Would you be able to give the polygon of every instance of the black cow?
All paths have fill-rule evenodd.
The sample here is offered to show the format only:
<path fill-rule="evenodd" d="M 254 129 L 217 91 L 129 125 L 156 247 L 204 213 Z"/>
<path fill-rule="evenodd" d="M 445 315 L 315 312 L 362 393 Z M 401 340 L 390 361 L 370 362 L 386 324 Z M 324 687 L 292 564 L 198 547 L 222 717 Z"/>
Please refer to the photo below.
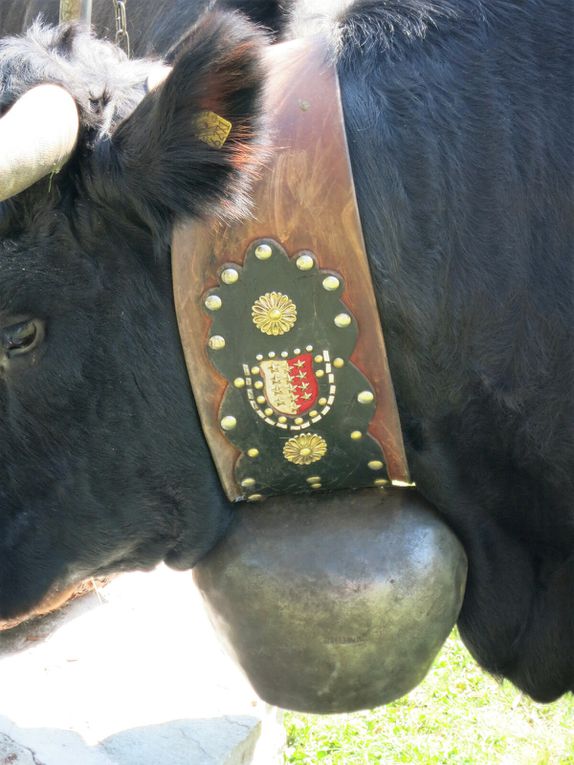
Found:
<path fill-rule="evenodd" d="M 536 699 L 549 701 L 574 688 L 574 225 L 572 3 L 568 0 L 358 0 L 325 10 L 309 2 L 291 7 L 283 35 L 327 34 L 336 53 L 355 181 L 413 478 L 462 540 L 469 558 L 469 579 L 459 625 L 465 643 L 485 669 L 510 679 Z M 181 218 L 206 214 L 243 215 L 248 208 L 250 174 L 258 168 L 266 141 L 259 97 L 266 78 L 261 56 L 269 40 L 249 20 L 232 12 L 211 10 L 188 31 L 171 27 L 168 35 L 131 32 L 135 51 L 165 53 L 174 38 L 180 40 L 167 55 L 175 70 L 162 86 L 146 96 L 144 83 L 149 63 L 127 60 L 111 46 L 74 27 L 34 27 L 24 39 L 4 39 L 0 48 L 0 107 L 4 111 L 37 82 L 61 82 L 77 102 L 81 113 L 80 142 L 64 169 L 0 204 L 0 409 L 3 426 L 0 463 L 0 619 L 29 611 L 50 590 L 93 574 L 152 566 L 161 559 L 178 568 L 191 567 L 223 534 L 231 516 L 201 433 L 181 353 L 171 294 L 169 247 L 172 225 Z M 229 118 L 235 127 L 225 151 L 217 152 L 196 141 L 192 116 L 207 106 Z M 278 5 L 256 17 L 275 25 Z"/>

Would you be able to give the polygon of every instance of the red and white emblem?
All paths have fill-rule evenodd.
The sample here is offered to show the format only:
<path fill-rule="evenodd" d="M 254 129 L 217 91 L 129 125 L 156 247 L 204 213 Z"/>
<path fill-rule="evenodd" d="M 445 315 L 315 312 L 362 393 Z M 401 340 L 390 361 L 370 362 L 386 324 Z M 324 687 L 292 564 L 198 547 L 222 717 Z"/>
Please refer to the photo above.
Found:
<path fill-rule="evenodd" d="M 319 385 L 313 369 L 313 357 L 311 353 L 304 353 L 292 358 L 265 360 L 260 362 L 260 370 L 264 385 L 265 396 L 270 406 L 281 414 L 293 417 L 302 415 L 314 406 L 319 396 Z"/>
<path fill-rule="evenodd" d="M 328 414 L 334 404 L 336 391 L 335 377 L 333 366 L 338 367 L 345 363 L 340 358 L 331 363 L 329 351 L 325 349 L 313 355 L 313 346 L 307 346 L 304 352 L 296 348 L 293 352 L 293 357 L 289 358 L 287 351 L 281 351 L 280 358 L 275 350 L 268 353 L 268 358 L 263 359 L 263 354 L 257 354 L 255 365 L 243 364 L 244 377 L 235 379 L 234 384 L 239 388 L 245 387 L 250 406 L 266 424 L 285 430 L 298 431 L 305 430 Z"/>

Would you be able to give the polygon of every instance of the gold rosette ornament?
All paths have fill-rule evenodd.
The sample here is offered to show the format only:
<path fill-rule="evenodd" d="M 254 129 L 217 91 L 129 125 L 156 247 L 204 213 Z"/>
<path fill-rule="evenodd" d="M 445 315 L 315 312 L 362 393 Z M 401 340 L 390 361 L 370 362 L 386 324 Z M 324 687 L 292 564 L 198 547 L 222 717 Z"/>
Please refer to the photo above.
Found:
<path fill-rule="evenodd" d="M 295 325 L 297 318 L 297 310 L 296 306 L 287 295 L 275 291 L 266 293 L 257 299 L 252 307 L 252 319 L 257 328 L 264 334 L 275 336 L 282 335 L 288 332 Z"/>
<path fill-rule="evenodd" d="M 303 434 L 292 438 L 287 441 L 283 448 L 283 454 L 286 460 L 298 465 L 308 465 L 321 459 L 327 453 L 327 444 L 324 438 L 316 434 Z"/>

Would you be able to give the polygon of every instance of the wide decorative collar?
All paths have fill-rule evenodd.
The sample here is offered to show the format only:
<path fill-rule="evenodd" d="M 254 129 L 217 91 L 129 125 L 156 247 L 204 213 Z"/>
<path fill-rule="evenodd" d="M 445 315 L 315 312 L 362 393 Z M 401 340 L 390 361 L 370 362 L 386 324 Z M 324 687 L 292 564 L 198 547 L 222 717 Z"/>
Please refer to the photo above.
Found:
<path fill-rule="evenodd" d="M 269 63 L 270 75 L 265 108 L 272 118 L 274 149 L 268 168 L 254 190 L 255 216 L 232 226 L 194 222 L 178 228 L 173 237 L 172 258 L 175 305 L 189 375 L 205 434 L 225 491 L 231 500 L 258 500 L 270 495 L 410 483 L 394 391 L 361 228 L 346 140 L 337 73 L 322 41 L 312 38 L 271 46 Z"/>

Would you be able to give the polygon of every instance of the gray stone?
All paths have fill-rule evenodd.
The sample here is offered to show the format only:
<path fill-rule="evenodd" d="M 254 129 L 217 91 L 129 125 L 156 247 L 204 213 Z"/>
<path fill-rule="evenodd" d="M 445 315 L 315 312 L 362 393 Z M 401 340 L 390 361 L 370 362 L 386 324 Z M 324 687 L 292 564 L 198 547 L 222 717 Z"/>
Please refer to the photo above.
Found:
<path fill-rule="evenodd" d="M 194 763 L 205 765 L 232 765 L 252 762 L 255 745 L 261 731 L 261 720 L 256 717 L 217 718 L 202 720 L 187 720 L 173 721 L 161 725 L 121 732 L 101 743 L 103 747 L 113 761 L 120 765 L 140 765 L 144 762 L 162 763 L 162 765 L 188 765 Z"/>
<path fill-rule="evenodd" d="M 161 567 L 153 573 L 121 575 L 100 593 L 72 603 L 64 612 L 0 634 L 0 765 L 280 765 L 285 738 L 278 711 L 260 700 L 235 664 L 223 651 L 204 612 L 203 604 L 189 573 L 177 573 Z"/>
<path fill-rule="evenodd" d="M 35 759 L 32 752 L 28 749 L 23 747 L 15 742 L 12 738 L 0 732 L 0 765 L 39 765 L 38 760 Z"/>

